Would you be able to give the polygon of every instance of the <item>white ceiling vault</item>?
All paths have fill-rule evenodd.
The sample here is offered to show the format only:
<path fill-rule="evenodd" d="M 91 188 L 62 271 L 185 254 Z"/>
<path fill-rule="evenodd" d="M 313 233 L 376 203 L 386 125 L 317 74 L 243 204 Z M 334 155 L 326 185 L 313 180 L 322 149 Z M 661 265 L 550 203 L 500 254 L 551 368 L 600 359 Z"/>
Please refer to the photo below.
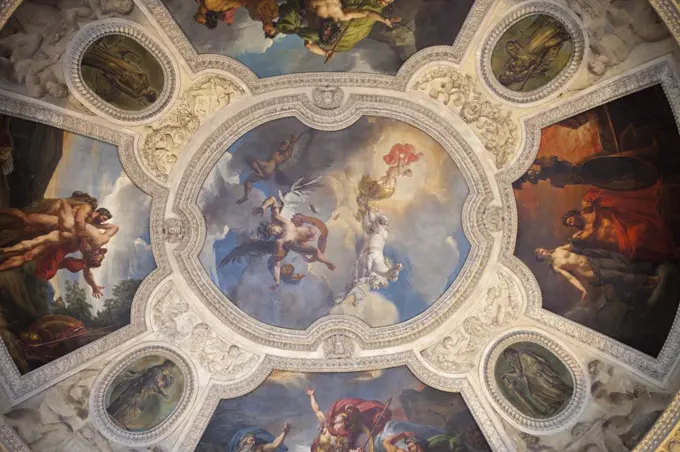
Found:
<path fill-rule="evenodd" d="M 278 50 L 292 35 L 263 39 L 259 21 L 267 26 L 267 5 L 276 5 L 280 14 L 296 0 L 1 0 L 0 9 L 0 161 L 0 293 L 0 445 L 11 451 L 240 451 L 239 439 L 218 422 L 261 429 L 272 447 L 252 452 L 306 451 L 315 437 L 320 408 L 311 427 L 294 411 L 300 398 L 311 417 L 306 386 L 315 386 L 323 408 L 341 397 L 388 401 L 371 427 L 332 446 L 344 452 L 394 447 L 388 437 L 401 424 L 419 425 L 418 448 L 399 441 L 399 452 L 434 452 L 436 435 L 446 435 L 449 451 L 676 451 L 667 438 L 680 418 L 680 323 L 678 319 L 677 254 L 662 259 L 639 257 L 668 230 L 680 237 L 680 164 L 675 167 L 680 109 L 680 13 L 672 0 L 474 0 L 462 14 L 463 0 L 409 1 L 360 0 L 378 11 L 399 11 L 406 24 L 387 37 L 373 29 L 363 43 L 332 60 L 328 73 L 301 44 Z M 563 206 L 579 209 L 581 219 L 600 208 L 631 251 L 607 251 L 617 270 L 606 270 L 603 255 L 577 250 L 585 231 L 571 235 Z M 321 234 L 315 248 L 299 237 L 282 247 L 235 253 L 261 242 L 258 214 L 284 216 L 286 205 L 300 208 L 286 224 Z M 417 11 L 436 3 L 461 15 L 453 42 L 413 45 L 423 22 Z M 111 36 L 133 47 L 116 57 L 120 67 L 148 69 L 142 89 L 86 62 L 97 45 L 112 59 Z M 260 169 L 238 173 L 294 135 L 278 149 L 304 148 L 284 182 L 260 160 Z M 32 240 L 4 241 L 9 217 L 34 213 L 43 198 L 58 202 L 20 232 Z M 78 212 L 99 206 L 112 210 L 116 234 L 94 248 L 87 234 L 106 235 L 111 225 L 78 222 Z M 520 58 L 538 58 L 518 82 L 503 82 L 499 70 L 514 75 L 497 50 L 515 46 Z M 663 156 L 632 170 L 613 161 L 649 147 Z M 60 257 L 44 264 L 33 241 L 49 236 L 59 240 Z M 643 282 L 620 296 L 606 271 L 641 277 Z M 215 30 L 194 22 L 193 11 L 220 9 Z M 529 27 L 552 34 L 540 42 L 544 53 L 523 54 L 538 35 Z M 590 222 L 592 235 L 605 234 L 601 216 Z M 471 419 L 464 429 L 452 425 L 454 414 Z M 43 217 L 55 218 L 55 224 L 36 234 Z M 88 260 L 104 247 L 106 265 Z M 79 199 L 74 190 L 87 191 L 101 202 Z M 652 293 L 642 301 L 629 299 L 643 289 Z M 650 213 L 651 200 L 662 203 L 661 213 Z M 594 206 L 584 204 L 594 192 L 601 198 Z M 47 272 L 32 290 L 33 273 Z M 629 224 L 660 227 L 639 232 Z M 274 440 L 282 428 L 285 448 Z M 544 245 L 548 259 L 533 250 Z M 72 210 L 71 226 L 61 213 Z M 662 195 L 638 195 L 656 188 Z M 563 310 L 565 296 L 574 306 Z"/>

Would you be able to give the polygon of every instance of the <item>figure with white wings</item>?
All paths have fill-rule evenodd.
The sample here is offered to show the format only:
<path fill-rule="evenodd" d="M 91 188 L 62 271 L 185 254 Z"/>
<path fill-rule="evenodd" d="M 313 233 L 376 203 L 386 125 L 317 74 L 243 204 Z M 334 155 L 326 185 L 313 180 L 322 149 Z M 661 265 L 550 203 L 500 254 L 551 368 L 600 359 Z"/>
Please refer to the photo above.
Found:
<path fill-rule="evenodd" d="M 389 235 L 389 221 L 387 216 L 379 210 L 358 198 L 362 220 L 363 235 L 362 240 L 362 247 L 356 262 L 355 271 L 355 282 L 367 281 L 372 290 L 376 290 L 388 286 L 390 281 L 397 281 L 403 266 L 398 263 L 393 263 L 385 257 L 383 251 Z"/>
<path fill-rule="evenodd" d="M 260 207 L 253 209 L 252 214 L 264 216 L 265 211 L 270 210 L 271 220 L 261 222 L 257 232 L 259 239 L 239 245 L 232 250 L 220 263 L 219 267 L 234 262 L 238 262 L 246 256 L 259 257 L 270 254 L 269 267 L 275 283 L 269 290 L 274 291 L 281 284 L 283 262 L 290 251 L 297 252 L 306 263 L 320 262 L 326 265 L 329 270 L 334 271 L 335 267 L 324 255 L 328 234 L 328 230 L 324 222 L 318 219 L 295 212 L 297 204 L 306 203 L 306 193 L 322 186 L 318 178 L 307 182 L 298 180 L 285 195 L 279 192 L 279 200 L 272 196 L 266 199 Z M 316 246 L 312 243 L 317 237 L 317 230 L 319 234 Z"/>
<path fill-rule="evenodd" d="M 246 202 L 252 189 L 254 183 L 271 179 L 280 167 L 286 163 L 294 154 L 296 142 L 305 133 L 298 135 L 292 134 L 288 140 L 282 142 L 277 150 L 273 152 L 268 160 L 262 160 L 250 157 L 245 160 L 253 172 L 247 177 L 243 183 L 244 189 L 244 196 L 237 201 L 238 205 Z"/>

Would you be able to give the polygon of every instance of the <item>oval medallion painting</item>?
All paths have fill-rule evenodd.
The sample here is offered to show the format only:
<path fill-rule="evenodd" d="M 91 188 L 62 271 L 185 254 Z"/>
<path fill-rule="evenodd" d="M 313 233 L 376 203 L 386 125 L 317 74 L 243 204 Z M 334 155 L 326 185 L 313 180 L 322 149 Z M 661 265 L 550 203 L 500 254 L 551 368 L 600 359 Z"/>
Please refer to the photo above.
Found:
<path fill-rule="evenodd" d="M 154 103 L 164 88 L 164 74 L 159 62 L 139 43 L 128 37 L 114 34 L 106 36 L 98 40 L 84 53 L 81 63 L 82 77 L 85 84 L 103 100 L 118 108 L 128 111 L 137 111 L 142 110 Z"/>
<path fill-rule="evenodd" d="M 533 91 L 546 85 L 554 79 L 569 63 L 574 49 L 572 37 L 561 22 L 547 14 L 532 14 L 518 21 L 506 30 L 494 47 L 491 58 L 491 68 L 494 75 L 501 85 L 512 91 L 525 93 Z"/>
<path fill-rule="evenodd" d="M 526 416 L 537 419 L 545 419 L 553 417 L 560 413 L 568 404 L 574 392 L 574 383 L 572 375 L 564 363 L 551 352 L 545 348 L 532 342 L 518 342 L 507 347 L 498 358 L 495 365 L 494 374 L 498 387 L 507 400 L 518 410 Z"/>
<path fill-rule="evenodd" d="M 131 432 L 143 432 L 151 430 L 163 423 L 174 411 L 179 403 L 184 389 L 184 380 L 181 371 L 173 361 L 161 356 L 148 356 L 135 361 L 117 376 L 107 390 L 105 402 L 107 413 L 118 427 Z"/>
<path fill-rule="evenodd" d="M 412 126 L 392 119 L 365 117 L 344 130 L 332 132 L 313 130 L 293 118 L 273 121 L 248 132 L 230 147 L 211 172 L 199 195 L 199 205 L 203 212 L 208 231 L 200 259 L 208 274 L 229 300 L 246 313 L 263 322 L 280 327 L 303 329 L 327 314 L 345 314 L 358 317 L 372 326 L 392 325 L 409 319 L 422 312 L 442 295 L 458 275 L 470 248 L 461 225 L 461 209 L 469 191 L 462 174 L 444 148 L 427 134 Z"/>

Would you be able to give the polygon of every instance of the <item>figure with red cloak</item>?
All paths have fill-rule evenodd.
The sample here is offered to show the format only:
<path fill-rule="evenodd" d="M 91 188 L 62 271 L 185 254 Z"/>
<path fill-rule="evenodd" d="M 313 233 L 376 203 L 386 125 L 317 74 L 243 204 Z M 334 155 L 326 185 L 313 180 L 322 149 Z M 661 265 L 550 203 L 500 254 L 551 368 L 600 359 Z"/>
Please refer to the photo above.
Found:
<path fill-rule="evenodd" d="M 638 190 L 618 191 L 595 188 L 590 188 L 583 196 L 581 211 L 576 210 L 567 212 L 563 218 L 564 225 L 580 229 L 573 235 L 572 240 L 581 246 L 604 249 L 619 253 L 631 260 L 660 263 L 677 257 L 673 236 L 661 215 L 662 187 L 660 180 L 650 187 Z"/>
<path fill-rule="evenodd" d="M 314 396 L 314 389 L 306 387 L 306 392 L 309 397 L 312 409 L 321 424 L 319 434 L 312 444 L 311 452 L 340 452 L 361 451 L 362 447 L 355 442 L 361 433 L 366 434 L 370 439 L 382 430 L 392 414 L 387 405 L 381 402 L 350 398 L 344 398 L 336 401 L 326 413 L 321 410 Z"/>

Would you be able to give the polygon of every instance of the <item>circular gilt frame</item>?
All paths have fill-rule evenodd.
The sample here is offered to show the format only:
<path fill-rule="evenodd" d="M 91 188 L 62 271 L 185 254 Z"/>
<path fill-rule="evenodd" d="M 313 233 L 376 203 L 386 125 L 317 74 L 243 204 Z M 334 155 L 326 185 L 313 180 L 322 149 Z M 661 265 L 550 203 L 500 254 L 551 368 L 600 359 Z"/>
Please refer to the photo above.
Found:
<path fill-rule="evenodd" d="M 527 329 L 505 333 L 490 343 L 482 356 L 481 377 L 485 391 L 496 407 L 500 415 L 507 421 L 519 429 L 531 434 L 544 434 L 560 431 L 565 429 L 578 420 L 579 416 L 586 407 L 589 393 L 588 373 L 583 364 L 578 362 L 569 350 L 542 331 L 537 329 Z M 514 407 L 505 397 L 498 386 L 494 373 L 496 363 L 502 352 L 509 346 L 520 342 L 532 342 L 550 351 L 566 366 L 572 376 L 574 392 L 567 406 L 556 415 L 546 419 L 538 419 L 527 416 Z"/>
<path fill-rule="evenodd" d="M 111 440 L 124 445 L 135 447 L 148 445 L 159 441 L 163 439 L 178 427 L 180 419 L 186 415 L 193 404 L 197 391 L 197 379 L 196 372 L 189 358 L 182 352 L 170 347 L 164 343 L 147 343 L 123 355 L 120 359 L 108 365 L 99 376 L 93 385 L 89 400 L 91 420 L 101 433 Z M 162 422 L 152 429 L 144 432 L 131 432 L 123 429 L 115 424 L 111 419 L 106 410 L 105 401 L 107 390 L 115 378 L 130 365 L 139 359 L 148 356 L 160 356 L 172 360 L 178 367 L 184 378 L 184 390 L 175 410 Z"/>
<path fill-rule="evenodd" d="M 517 104 L 522 107 L 557 96 L 562 90 L 566 88 L 583 64 L 588 40 L 587 35 L 575 13 L 560 4 L 549 1 L 522 3 L 512 8 L 492 26 L 479 49 L 477 57 L 477 70 L 489 91 L 498 98 L 510 104 Z M 540 88 L 524 93 L 513 91 L 502 85 L 493 73 L 491 65 L 492 53 L 500 39 L 513 25 L 529 16 L 538 14 L 546 15 L 558 20 L 570 35 L 573 43 L 573 50 L 569 61 L 563 70 L 552 80 Z"/>
<path fill-rule="evenodd" d="M 82 103 L 96 114 L 117 123 L 132 125 L 137 125 L 149 123 L 165 112 L 172 104 L 179 94 L 178 69 L 170 56 L 157 39 L 151 36 L 140 26 L 132 21 L 121 19 L 107 19 L 100 21 L 96 21 L 86 25 L 74 36 L 66 50 L 64 58 L 64 74 L 66 83 L 70 92 Z M 164 81 L 163 88 L 154 103 L 139 111 L 130 111 L 119 108 L 104 100 L 99 96 L 84 82 L 81 67 L 81 62 L 88 49 L 99 39 L 111 35 L 121 35 L 135 41 L 152 55 L 163 70 Z"/>

